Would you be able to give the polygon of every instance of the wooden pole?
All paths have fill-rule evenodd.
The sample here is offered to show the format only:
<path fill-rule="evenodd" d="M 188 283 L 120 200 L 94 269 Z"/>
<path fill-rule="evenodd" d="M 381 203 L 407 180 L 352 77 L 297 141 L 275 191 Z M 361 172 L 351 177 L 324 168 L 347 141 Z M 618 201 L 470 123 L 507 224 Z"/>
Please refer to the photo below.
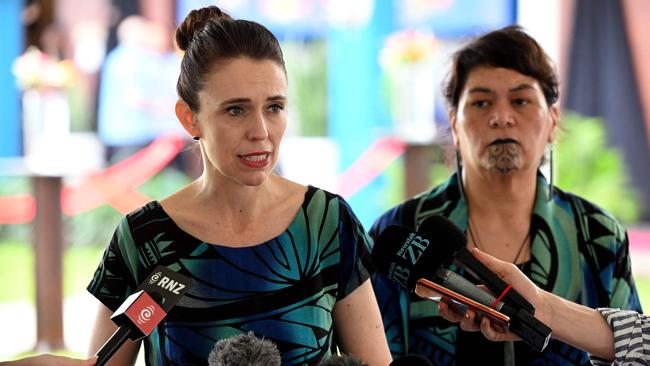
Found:
<path fill-rule="evenodd" d="M 407 199 L 430 188 L 430 183 L 431 185 L 429 174 L 431 166 L 432 154 L 432 145 L 408 144 L 404 156 L 405 182 L 405 194 Z"/>
<path fill-rule="evenodd" d="M 63 178 L 54 176 L 33 176 L 32 180 L 34 195 L 37 207 L 37 211 L 34 223 L 33 242 L 35 254 L 37 333 L 36 350 L 46 351 L 64 348 L 63 327 L 63 301 L 62 278 L 62 265 L 63 243 L 62 216 L 60 196 Z"/>

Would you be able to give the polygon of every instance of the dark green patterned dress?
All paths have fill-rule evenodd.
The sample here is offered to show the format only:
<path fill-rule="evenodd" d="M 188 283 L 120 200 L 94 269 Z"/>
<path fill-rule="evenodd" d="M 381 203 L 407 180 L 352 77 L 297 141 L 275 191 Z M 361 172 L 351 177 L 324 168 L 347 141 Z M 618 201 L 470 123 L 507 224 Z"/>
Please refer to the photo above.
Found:
<path fill-rule="evenodd" d="M 195 283 L 185 296 L 145 341 L 146 365 L 206 365 L 209 353 L 220 339 L 251 331 L 276 343 L 282 354 L 283 365 L 315 365 L 322 357 L 329 355 L 335 343 L 332 314 L 333 306 L 369 278 L 366 268 L 368 237 L 346 202 L 337 195 L 309 186 L 302 207 L 286 231 L 279 236 L 259 245 L 237 248 L 205 243 L 191 236 L 179 228 L 156 202 L 152 202 L 126 216 L 119 225 L 89 286 L 88 290 L 111 310 L 115 310 L 153 268 L 160 264 L 194 279 Z"/>
<path fill-rule="evenodd" d="M 537 189 L 530 230 L 532 260 L 524 266 L 524 272 L 539 286 L 564 298 L 593 308 L 610 307 L 642 311 L 631 273 L 627 234 L 618 222 L 598 207 L 578 197 L 554 188 L 552 200 L 548 200 L 548 184 L 542 175 L 538 174 Z M 472 365 L 481 364 L 504 365 L 504 343 L 487 341 L 481 334 L 464 332 L 457 325 L 448 322 L 437 314 L 437 306 L 429 301 L 406 293 L 381 274 L 373 274 L 372 281 L 381 311 L 390 349 L 394 356 L 410 353 L 418 353 L 426 356 L 436 365 Z M 467 229 L 467 205 L 460 192 L 455 174 L 448 181 L 389 210 L 376 221 L 369 234 L 375 238 L 387 225 L 398 224 L 414 229 L 430 215 L 440 215 L 450 218 L 462 231 Z M 590 365 L 587 353 L 552 339 L 544 353 L 538 353 L 522 342 L 515 342 L 515 360 L 517 365 Z M 435 241 L 434 245 L 446 245 Z"/>

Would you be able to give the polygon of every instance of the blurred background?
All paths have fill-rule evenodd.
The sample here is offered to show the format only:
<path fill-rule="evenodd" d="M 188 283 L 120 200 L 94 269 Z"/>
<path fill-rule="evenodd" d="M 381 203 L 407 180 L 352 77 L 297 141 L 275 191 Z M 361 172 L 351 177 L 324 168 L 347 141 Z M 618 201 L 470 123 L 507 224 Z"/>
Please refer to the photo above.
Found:
<path fill-rule="evenodd" d="M 0 185 L 0 361 L 35 352 L 52 351 L 75 356 L 85 355 L 96 301 L 84 291 L 120 217 L 149 201 L 165 197 L 201 174 L 199 157 L 174 115 L 175 87 L 181 55 L 174 47 L 173 30 L 191 9 L 216 3 L 235 17 L 257 21 L 269 28 L 281 41 L 289 76 L 289 123 L 278 171 L 293 180 L 327 189 L 346 197 L 366 228 L 382 211 L 446 178 L 452 172 L 447 162 L 450 139 L 447 117 L 440 91 L 451 53 L 472 36 L 510 24 L 521 24 L 539 41 L 556 63 L 561 76 L 562 132 L 555 148 L 554 182 L 561 188 L 580 195 L 605 208 L 627 226 L 635 276 L 644 308 L 650 308 L 650 222 L 650 44 L 642 34 L 650 34 L 650 2 L 643 0 L 354 0 L 0 0 Z"/>

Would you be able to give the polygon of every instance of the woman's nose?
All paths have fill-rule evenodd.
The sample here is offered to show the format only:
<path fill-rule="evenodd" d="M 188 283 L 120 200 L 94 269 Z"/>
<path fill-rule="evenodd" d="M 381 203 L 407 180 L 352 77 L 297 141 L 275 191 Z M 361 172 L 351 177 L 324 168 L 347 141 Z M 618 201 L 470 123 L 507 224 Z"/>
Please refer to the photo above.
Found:
<path fill-rule="evenodd" d="M 267 138 L 268 134 L 267 123 L 263 114 L 259 113 L 254 116 L 247 134 L 250 139 L 257 140 L 263 140 Z"/>
<path fill-rule="evenodd" d="M 490 117 L 489 122 L 489 126 L 492 128 L 506 127 L 510 127 L 515 124 L 515 120 L 513 114 L 509 111 L 507 107 L 503 107 L 501 108 L 497 108 L 494 112 Z"/>

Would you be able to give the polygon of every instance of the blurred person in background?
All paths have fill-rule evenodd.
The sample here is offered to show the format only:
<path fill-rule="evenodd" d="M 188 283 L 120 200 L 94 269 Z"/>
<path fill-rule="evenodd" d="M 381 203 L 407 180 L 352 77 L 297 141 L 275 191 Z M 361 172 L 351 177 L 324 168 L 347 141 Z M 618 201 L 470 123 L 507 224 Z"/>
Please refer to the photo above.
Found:
<path fill-rule="evenodd" d="M 183 130 L 171 113 L 176 97 L 174 87 L 180 63 L 179 56 L 167 48 L 169 35 L 163 26 L 138 15 L 132 15 L 125 18 L 118 26 L 118 45 L 108 53 L 102 70 L 98 106 L 98 135 L 107 148 L 107 161 L 114 163 L 128 157 L 148 144 L 160 135 L 172 133 L 183 134 Z"/>
<path fill-rule="evenodd" d="M 203 175 L 169 197 L 151 203 L 127 215 L 118 226 L 88 289 L 100 302 L 89 351 L 94 353 L 117 329 L 109 317 L 156 265 L 160 264 L 194 279 L 194 284 L 153 333 L 141 342 L 126 342 L 110 361 L 109 365 L 130 365 L 134 363 L 141 343 L 145 344 L 145 358 L 148 365 L 206 365 L 215 342 L 251 331 L 277 344 L 284 365 L 316 364 L 337 346 L 372 366 L 388 364 L 391 359 L 378 309 L 366 267 L 369 263 L 367 235 L 344 198 L 313 186 L 303 186 L 273 174 L 287 122 L 287 78 L 282 52 L 275 36 L 258 23 L 234 19 L 214 6 L 191 11 L 176 31 L 177 44 L 184 53 L 177 85 L 176 116 L 187 133 L 196 140 L 203 162 Z"/>
<path fill-rule="evenodd" d="M 421 222 L 433 215 L 444 215 L 467 233 L 467 248 L 477 248 L 495 257 L 518 266 L 538 286 L 563 298 L 591 307 L 614 307 L 642 311 L 632 276 L 626 231 L 613 217 L 592 203 L 553 186 L 539 171 L 555 138 L 560 116 L 558 104 L 559 90 L 557 73 L 550 59 L 536 41 L 518 26 L 510 26 L 483 35 L 471 41 L 454 54 L 444 90 L 457 162 L 456 172 L 447 181 L 396 206 L 377 219 L 370 232 L 375 238 L 389 225 L 398 224 L 417 230 Z M 493 364 L 526 365 L 551 363 L 558 365 L 590 365 L 589 354 L 553 339 L 543 353 L 536 352 L 524 343 L 490 342 L 479 334 L 465 332 L 439 315 L 437 306 L 403 290 L 381 273 L 373 276 L 373 284 L 382 313 L 390 348 L 394 357 L 408 353 L 416 353 L 426 356 L 435 364 L 475 364 L 478 357 Z M 432 243 L 443 246 L 447 243 Z"/>

